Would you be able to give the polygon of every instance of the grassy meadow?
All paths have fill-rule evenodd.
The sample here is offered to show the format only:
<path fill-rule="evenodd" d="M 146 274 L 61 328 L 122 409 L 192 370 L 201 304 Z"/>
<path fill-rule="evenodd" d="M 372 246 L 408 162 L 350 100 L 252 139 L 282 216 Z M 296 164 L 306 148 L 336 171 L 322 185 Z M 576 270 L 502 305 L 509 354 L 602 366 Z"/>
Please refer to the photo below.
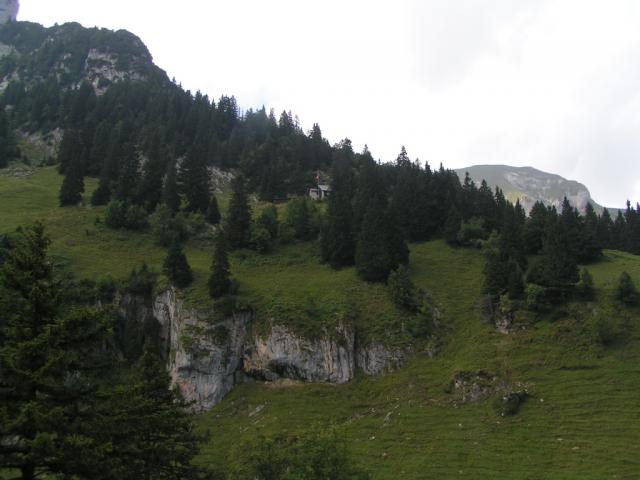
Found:
<path fill-rule="evenodd" d="M 441 240 L 411 246 L 411 274 L 416 284 L 431 293 L 435 305 L 443 312 L 442 345 L 437 356 L 430 358 L 419 344 L 414 358 L 400 371 L 374 378 L 360 377 L 347 385 L 297 384 L 290 382 L 271 384 L 256 383 L 240 385 L 215 409 L 197 417 L 198 428 L 211 434 L 197 461 L 220 466 L 231 459 L 246 441 L 258 435 L 302 431 L 313 425 L 334 425 L 348 441 L 357 462 L 369 469 L 374 479 L 640 479 L 640 310 L 623 307 L 613 300 L 612 291 L 619 274 L 626 269 L 640 286 L 640 257 L 609 250 L 601 262 L 590 266 L 598 294 L 594 302 L 571 303 L 552 313 L 533 318 L 527 328 L 505 336 L 484 320 L 478 307 L 481 290 L 483 258 L 480 250 L 450 248 Z M 239 300 L 254 307 L 260 319 L 274 318 L 306 334 L 315 334 L 345 318 L 353 319 L 360 333 L 394 343 L 407 340 L 400 334 L 405 317 L 391 302 L 384 287 L 360 282 L 352 268 L 335 272 L 319 263 L 316 245 L 307 243 L 280 247 L 266 256 L 243 250 L 232 256 L 232 270 L 240 285 Z M 109 230 L 95 220 L 103 214 L 103 208 L 78 207 L 58 208 L 57 193 L 62 178 L 49 166 L 23 178 L 0 172 L 0 234 L 32 221 L 42 220 L 53 240 L 51 251 L 57 264 L 83 278 L 112 277 L 120 280 L 143 261 L 159 272 L 166 252 L 148 234 Z M 530 394 L 516 416 L 498 416 L 492 399 L 465 405 L 449 387 L 456 372 L 488 371 L 509 385 L 524 384 Z M 211 258 L 210 243 L 200 240 L 188 243 L 186 252 L 196 277 L 194 285 L 182 293 L 192 303 L 206 302 L 206 284 Z M 604 347 L 595 340 L 594 321 L 604 315 L 618 332 L 613 343 Z M 87 198 L 96 182 L 87 181 Z"/>

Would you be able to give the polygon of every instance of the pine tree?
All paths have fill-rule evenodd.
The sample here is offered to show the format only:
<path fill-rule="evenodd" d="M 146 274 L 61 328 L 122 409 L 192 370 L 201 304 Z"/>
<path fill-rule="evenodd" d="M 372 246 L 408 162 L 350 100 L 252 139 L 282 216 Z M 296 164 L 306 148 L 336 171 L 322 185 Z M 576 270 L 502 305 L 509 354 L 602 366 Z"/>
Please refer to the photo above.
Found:
<path fill-rule="evenodd" d="M 98 468 L 102 446 L 98 433 L 87 427 L 85 420 L 93 414 L 95 398 L 93 390 L 108 326 L 102 316 L 90 309 L 63 309 L 60 287 L 53 275 L 52 263 L 47 256 L 49 241 L 40 223 L 24 230 L 0 271 L 0 372 L 0 465 L 19 470 L 22 480 L 32 480 L 43 475 L 62 473 L 69 477 L 86 477 L 88 472 Z"/>
<path fill-rule="evenodd" d="M 181 166 L 180 176 L 181 190 L 185 197 L 187 202 L 187 210 L 193 212 L 198 212 L 205 214 L 209 206 L 210 198 L 209 174 L 207 164 L 208 143 L 204 134 L 199 134 L 189 151 Z"/>
<path fill-rule="evenodd" d="M 636 287 L 630 275 L 625 271 L 620 276 L 616 287 L 615 292 L 616 299 L 627 305 L 633 305 L 637 304 L 639 299 L 639 295 Z"/>
<path fill-rule="evenodd" d="M 163 265 L 163 273 L 179 288 L 186 288 L 193 280 L 193 274 L 181 245 L 179 242 L 175 241 L 169 249 Z"/>
<path fill-rule="evenodd" d="M 546 206 L 541 202 L 536 202 L 532 208 L 523 230 L 523 240 L 525 245 L 526 253 L 533 255 L 538 254 L 542 249 L 545 236 L 547 220 L 549 212 Z"/>
<path fill-rule="evenodd" d="M 207 210 L 206 215 L 206 221 L 212 225 L 218 225 L 220 221 L 221 217 L 218 205 L 217 198 L 214 193 L 211 198 Z"/>
<path fill-rule="evenodd" d="M 451 245 L 458 245 L 458 233 L 460 229 L 462 222 L 462 217 L 460 213 L 455 204 L 451 204 L 444 227 L 443 235 L 446 242 Z"/>
<path fill-rule="evenodd" d="M 218 298 L 229 293 L 231 287 L 230 274 L 230 267 L 228 259 L 225 235 L 219 234 L 216 240 L 212 263 L 211 272 L 208 283 L 210 296 L 213 298 Z"/>
<path fill-rule="evenodd" d="M 593 262 L 602 256 L 602 245 L 599 240 L 599 220 L 591 203 L 587 203 L 584 219 L 580 224 L 581 230 L 581 247 L 578 256 L 578 261 L 583 264 Z"/>
<path fill-rule="evenodd" d="M 178 190 L 177 181 L 177 173 L 175 161 L 170 161 L 168 165 L 162 193 L 162 201 L 173 214 L 177 213 L 180 208 L 181 200 Z"/>
<path fill-rule="evenodd" d="M 66 173 L 59 192 L 59 196 L 60 206 L 77 205 L 82 199 L 82 195 L 84 191 L 84 182 L 82 158 L 76 157 L 71 160 L 66 169 Z"/>
<path fill-rule="evenodd" d="M 226 219 L 224 231 L 226 236 L 229 247 L 233 249 L 244 247 L 248 245 L 250 239 L 251 227 L 251 210 L 248 201 L 244 177 L 238 176 L 232 181 L 232 194 Z"/>
<path fill-rule="evenodd" d="M 115 191 L 117 200 L 127 203 L 131 203 L 135 198 L 140 180 L 138 155 L 134 143 L 127 143 L 123 148 L 123 157 L 121 160 L 121 167 L 116 184 Z"/>
<path fill-rule="evenodd" d="M 352 205 L 353 184 L 350 160 L 350 145 L 343 145 L 338 153 L 332 169 L 332 190 L 329 198 L 327 212 L 321 233 L 321 259 L 335 269 L 354 264 L 356 243 L 354 232 L 353 214 Z"/>
<path fill-rule="evenodd" d="M 392 271 L 400 265 L 408 263 L 408 248 L 399 230 L 394 224 L 393 218 L 386 210 L 385 202 L 381 198 L 373 199 L 364 217 L 356 249 L 355 262 L 357 272 L 364 280 L 374 282 L 384 282 Z"/>
<path fill-rule="evenodd" d="M 199 443 L 202 439 L 196 432 L 185 402 L 172 390 L 169 376 L 161 360 L 147 342 L 143 353 L 134 368 L 131 382 L 127 387 L 116 391 L 115 397 L 111 399 L 111 411 L 104 414 L 109 418 L 115 436 L 112 448 L 112 455 L 117 460 L 111 466 L 116 474 L 106 477 L 120 480 L 161 479 L 172 480 L 201 478 L 197 474 L 203 471 L 192 463 L 199 450 Z"/>

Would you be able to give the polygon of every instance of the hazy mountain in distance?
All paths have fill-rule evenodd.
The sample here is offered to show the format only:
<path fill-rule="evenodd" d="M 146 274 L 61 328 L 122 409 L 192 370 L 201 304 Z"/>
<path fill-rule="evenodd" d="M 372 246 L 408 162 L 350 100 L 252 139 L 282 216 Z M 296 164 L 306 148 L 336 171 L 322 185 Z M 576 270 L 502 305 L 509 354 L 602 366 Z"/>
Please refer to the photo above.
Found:
<path fill-rule="evenodd" d="M 593 200 L 587 187 L 579 182 L 566 179 L 558 175 L 541 171 L 531 167 L 516 167 L 504 165 L 477 165 L 455 170 L 462 182 L 467 171 L 478 187 L 484 178 L 493 190 L 497 186 L 501 188 L 508 199 L 514 202 L 519 199 L 527 213 L 538 200 L 548 205 L 560 207 L 565 196 L 583 213 L 588 202 L 592 203 L 598 213 L 602 213 L 603 207 Z"/>

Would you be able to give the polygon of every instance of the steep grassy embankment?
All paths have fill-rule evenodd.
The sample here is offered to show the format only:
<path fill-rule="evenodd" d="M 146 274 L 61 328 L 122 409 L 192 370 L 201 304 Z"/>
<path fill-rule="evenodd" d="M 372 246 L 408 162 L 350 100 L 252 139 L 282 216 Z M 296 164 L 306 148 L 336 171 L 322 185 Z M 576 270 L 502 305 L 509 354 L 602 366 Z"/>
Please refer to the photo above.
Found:
<path fill-rule="evenodd" d="M 441 241 L 412 245 L 411 270 L 415 283 L 431 292 L 435 303 L 444 311 L 445 344 L 434 360 L 421 351 L 399 372 L 376 378 L 360 378 L 348 385 L 278 385 L 250 384 L 239 386 L 214 410 L 197 418 L 199 426 L 212 434 L 198 461 L 222 465 L 236 446 L 259 433 L 298 432 L 313 424 L 334 424 L 348 440 L 358 462 L 370 469 L 375 479 L 503 478 L 508 479 L 635 479 L 640 473 L 640 315 L 638 310 L 622 308 L 611 299 L 611 289 L 622 269 L 640 282 L 640 257 L 609 251 L 603 261 L 590 267 L 598 292 L 597 302 L 567 305 L 514 335 L 502 335 L 483 320 L 476 305 L 480 294 L 483 258 L 480 251 L 449 248 Z M 240 299 L 254 305 L 261 316 L 272 316 L 310 333 L 344 315 L 355 315 L 360 330 L 381 336 L 399 325 L 403 317 L 388 300 L 384 287 L 367 285 L 358 281 L 352 268 L 334 272 L 319 264 L 312 244 L 286 246 L 267 256 L 242 251 L 234 255 L 232 268 L 240 283 Z M 147 233 L 115 232 L 93 222 L 102 209 L 56 207 L 60 178 L 53 169 L 43 169 L 27 179 L 0 175 L 0 232 L 5 232 L 29 221 L 43 219 L 53 239 L 52 252 L 59 263 L 82 277 L 112 276 L 120 279 L 143 260 L 159 271 L 165 253 Z M 490 398 L 477 404 L 461 404 L 455 392 L 447 393 L 453 376 L 460 371 L 487 370 L 509 384 L 526 382 L 531 396 L 514 417 L 499 417 Z M 210 259 L 210 245 L 191 241 L 186 252 L 197 277 L 194 286 L 184 293 L 193 302 L 203 301 Z M 596 315 L 606 315 L 622 333 L 611 346 L 600 346 L 595 339 L 593 324 Z"/>

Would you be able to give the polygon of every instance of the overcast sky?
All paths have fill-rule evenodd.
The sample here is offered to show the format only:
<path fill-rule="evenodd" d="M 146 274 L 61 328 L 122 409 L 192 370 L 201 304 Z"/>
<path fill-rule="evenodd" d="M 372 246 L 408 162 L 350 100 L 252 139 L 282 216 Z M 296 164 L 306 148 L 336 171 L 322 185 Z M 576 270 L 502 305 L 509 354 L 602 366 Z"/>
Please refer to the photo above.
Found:
<path fill-rule="evenodd" d="M 640 2 L 635 0 L 388 0 L 272 0 L 22 0 L 19 18 L 49 25 L 71 21 L 134 32 L 147 44 L 157 64 L 189 89 L 217 98 L 222 94 L 234 94 L 243 108 L 266 106 L 279 112 L 287 108 L 298 115 L 305 130 L 316 121 L 332 143 L 349 136 L 358 150 L 367 143 L 377 159 L 393 160 L 403 144 L 412 158 L 451 168 L 487 163 L 531 166 L 586 183 L 596 201 L 607 206 L 622 206 L 627 198 L 640 202 Z"/>

